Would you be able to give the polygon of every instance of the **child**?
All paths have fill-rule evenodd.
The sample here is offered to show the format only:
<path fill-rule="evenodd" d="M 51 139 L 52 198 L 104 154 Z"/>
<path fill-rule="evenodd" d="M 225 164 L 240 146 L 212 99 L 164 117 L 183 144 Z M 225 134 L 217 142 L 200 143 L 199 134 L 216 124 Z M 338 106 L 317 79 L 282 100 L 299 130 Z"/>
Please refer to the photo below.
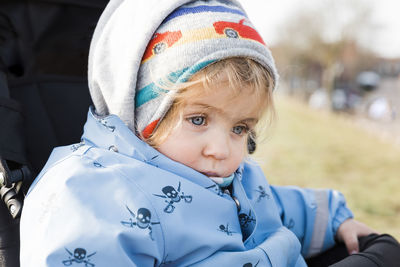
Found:
<path fill-rule="evenodd" d="M 332 190 L 312 190 L 293 187 L 274 187 L 269 185 L 259 167 L 247 157 L 247 141 L 254 137 L 257 126 L 266 113 L 273 113 L 272 91 L 276 86 L 278 77 L 271 54 L 237 2 L 222 0 L 200 1 L 179 0 L 110 1 L 99 22 L 92 40 L 89 62 L 89 83 L 95 108 L 90 108 L 81 143 L 56 149 L 28 193 L 21 220 L 21 266 L 288 266 L 306 266 L 304 258 L 317 255 L 335 245 L 335 238 L 344 241 L 350 252 L 358 252 L 357 237 L 373 233 L 368 227 L 353 220 L 342 194 Z"/>

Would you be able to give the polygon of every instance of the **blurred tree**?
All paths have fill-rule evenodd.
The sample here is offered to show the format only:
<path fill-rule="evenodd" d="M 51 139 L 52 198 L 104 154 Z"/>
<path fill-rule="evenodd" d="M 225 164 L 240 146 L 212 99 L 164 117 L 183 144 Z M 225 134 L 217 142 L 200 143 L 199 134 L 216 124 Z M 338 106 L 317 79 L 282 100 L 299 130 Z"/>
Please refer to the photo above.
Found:
<path fill-rule="evenodd" d="M 281 28 L 277 43 L 272 49 L 277 60 L 284 81 L 288 82 L 290 93 L 294 93 L 297 88 L 304 92 L 311 91 L 320 87 L 324 88 L 330 97 L 336 80 L 340 78 L 348 82 L 354 81 L 358 72 L 372 66 L 375 61 L 375 55 L 362 45 L 372 38 L 374 31 L 377 29 L 372 20 L 372 9 L 366 1 L 354 0 L 326 0 L 314 2 L 314 6 L 310 7 L 305 4 L 304 8 L 294 13 Z M 314 88 L 310 89 L 310 83 Z"/>

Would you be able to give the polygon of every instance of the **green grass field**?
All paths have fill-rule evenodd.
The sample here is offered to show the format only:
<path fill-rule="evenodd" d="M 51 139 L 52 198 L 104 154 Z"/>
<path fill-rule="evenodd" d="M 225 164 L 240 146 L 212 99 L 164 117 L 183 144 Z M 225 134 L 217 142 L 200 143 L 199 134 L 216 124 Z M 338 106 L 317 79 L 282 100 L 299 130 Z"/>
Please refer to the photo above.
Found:
<path fill-rule="evenodd" d="M 375 136 L 352 124 L 348 118 L 330 113 L 312 110 L 305 105 L 292 99 L 278 95 L 276 102 L 278 117 L 273 128 L 264 130 L 267 136 L 261 137 L 254 157 L 261 165 L 270 183 L 282 185 L 297 185 L 302 187 L 323 188 L 333 188 L 339 190 L 345 195 L 349 206 L 355 214 L 355 218 L 363 222 L 380 232 L 391 234 L 400 240 L 400 148 L 384 142 Z"/>

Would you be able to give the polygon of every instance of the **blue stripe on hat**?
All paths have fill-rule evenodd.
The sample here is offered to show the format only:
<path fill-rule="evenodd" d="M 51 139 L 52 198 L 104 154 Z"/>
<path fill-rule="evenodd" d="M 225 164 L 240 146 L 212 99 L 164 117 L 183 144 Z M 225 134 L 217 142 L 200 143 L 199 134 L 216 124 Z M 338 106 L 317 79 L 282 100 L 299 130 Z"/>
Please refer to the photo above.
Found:
<path fill-rule="evenodd" d="M 153 83 L 150 84 L 144 87 L 139 91 L 137 93 L 135 97 L 135 106 L 136 108 L 149 101 L 159 96 L 159 92 L 163 90 L 162 89 L 158 87 Z"/>
<path fill-rule="evenodd" d="M 169 16 L 164 19 L 163 23 L 165 23 L 170 20 L 177 17 L 188 14 L 200 13 L 205 12 L 221 12 L 237 14 L 247 17 L 246 14 L 239 10 L 235 9 L 228 8 L 224 6 L 217 6 L 199 5 L 201 6 L 191 7 L 186 7 L 180 8 L 171 13 Z"/>
<path fill-rule="evenodd" d="M 212 59 L 214 60 L 208 60 L 197 64 L 191 67 L 187 68 L 186 68 L 182 71 L 180 73 L 176 78 L 177 83 L 180 83 L 187 82 L 190 78 L 194 74 L 210 64 L 218 60 Z M 174 73 L 172 74 L 174 75 L 178 74 L 176 73 L 178 72 Z"/>
<path fill-rule="evenodd" d="M 168 82 L 175 83 L 180 83 L 187 82 L 191 76 L 203 68 L 217 60 L 208 60 L 195 65 L 189 68 L 189 67 L 183 69 L 172 73 L 168 75 Z M 139 90 L 136 95 L 135 100 L 135 106 L 136 108 L 157 97 L 158 97 L 161 92 L 165 93 L 168 91 L 159 87 L 153 82 Z M 163 81 L 159 81 L 160 86 Z"/>

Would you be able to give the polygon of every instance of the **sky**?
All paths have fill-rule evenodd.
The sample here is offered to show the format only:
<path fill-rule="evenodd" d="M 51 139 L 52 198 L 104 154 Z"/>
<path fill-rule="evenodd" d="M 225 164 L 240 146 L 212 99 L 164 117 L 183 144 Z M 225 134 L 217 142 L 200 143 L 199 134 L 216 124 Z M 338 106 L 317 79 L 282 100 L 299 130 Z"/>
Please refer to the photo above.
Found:
<path fill-rule="evenodd" d="M 373 11 L 371 20 L 377 27 L 374 31 L 369 34 L 368 38 L 362 41 L 363 45 L 369 48 L 380 56 L 390 58 L 400 58 L 400 0 L 358 0 L 360 2 L 371 5 Z M 319 2 L 327 0 L 240 0 L 252 22 L 269 45 L 273 45 L 279 39 L 279 27 L 283 24 L 298 10 L 314 6 Z"/>

